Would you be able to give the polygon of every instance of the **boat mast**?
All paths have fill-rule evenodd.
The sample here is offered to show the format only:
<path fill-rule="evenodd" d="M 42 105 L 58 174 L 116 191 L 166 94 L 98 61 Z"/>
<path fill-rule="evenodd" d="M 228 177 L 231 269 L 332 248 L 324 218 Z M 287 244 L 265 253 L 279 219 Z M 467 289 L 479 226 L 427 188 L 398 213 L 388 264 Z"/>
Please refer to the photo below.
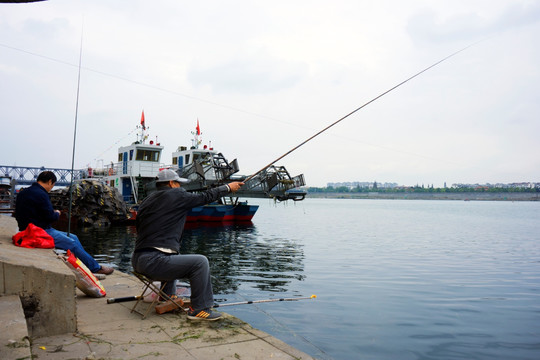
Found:
<path fill-rule="evenodd" d="M 137 142 L 140 144 L 144 144 L 146 140 L 148 137 L 147 131 L 145 130 L 149 129 L 145 126 L 145 121 L 144 110 L 142 110 L 141 120 L 140 127 L 141 130 L 139 134 L 137 134 Z"/>
<path fill-rule="evenodd" d="M 200 130 L 199 121 L 197 118 L 197 125 L 195 131 L 192 131 L 192 135 L 194 136 L 192 140 L 192 144 L 191 149 L 198 149 L 200 144 L 202 143 L 202 140 L 198 137 L 203 134 L 201 132 Z"/>

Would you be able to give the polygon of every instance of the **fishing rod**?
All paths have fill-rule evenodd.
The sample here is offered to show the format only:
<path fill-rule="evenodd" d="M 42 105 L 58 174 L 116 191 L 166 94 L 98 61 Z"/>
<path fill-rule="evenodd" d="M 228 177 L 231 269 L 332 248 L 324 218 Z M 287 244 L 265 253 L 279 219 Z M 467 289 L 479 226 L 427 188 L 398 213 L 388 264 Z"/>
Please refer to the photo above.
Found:
<path fill-rule="evenodd" d="M 78 118 L 79 95 L 80 89 L 81 65 L 82 59 L 83 37 L 83 29 L 81 29 L 81 37 L 79 58 L 77 87 L 76 100 L 75 119 L 74 124 L 73 147 L 72 153 L 71 176 L 69 191 L 70 192 L 69 196 L 68 219 L 67 231 L 67 235 L 69 238 L 71 227 L 72 204 L 73 196 L 73 189 L 74 167 L 74 163 L 76 143 L 77 126 Z"/>
<path fill-rule="evenodd" d="M 283 154 L 267 165 L 248 177 L 242 182 L 247 182 L 263 171 L 302 146 L 316 137 L 350 116 L 387 94 L 432 68 L 447 60 L 486 39 L 483 39 L 467 46 L 447 56 L 427 67 L 417 73 L 413 75 L 389 89 L 385 91 L 339 119 L 318 132 Z"/>
<path fill-rule="evenodd" d="M 270 299 L 258 300 L 238 302 L 232 303 L 214 304 L 214 307 L 218 307 L 231 306 L 249 304 L 262 303 L 269 302 L 292 301 L 304 300 L 309 299 L 314 299 L 318 297 L 314 294 L 309 297 L 286 298 L 274 299 Z M 127 297 L 110 298 L 106 299 L 108 304 L 124 302 L 128 302 L 142 299 L 142 296 L 125 296 Z"/>
<path fill-rule="evenodd" d="M 109 298 L 107 300 L 107 304 L 108 304 L 133 301 L 142 299 L 144 297 L 140 296 L 125 296 L 127 297 Z"/>
<path fill-rule="evenodd" d="M 248 304 L 262 303 L 271 302 L 292 301 L 295 301 L 309 299 L 314 299 L 318 297 L 314 294 L 309 297 L 286 298 L 274 299 L 255 300 L 251 301 L 248 301 L 229 303 L 218 304 L 220 303 L 213 304 L 215 308 L 220 307 L 228 306 L 232 306 Z"/>

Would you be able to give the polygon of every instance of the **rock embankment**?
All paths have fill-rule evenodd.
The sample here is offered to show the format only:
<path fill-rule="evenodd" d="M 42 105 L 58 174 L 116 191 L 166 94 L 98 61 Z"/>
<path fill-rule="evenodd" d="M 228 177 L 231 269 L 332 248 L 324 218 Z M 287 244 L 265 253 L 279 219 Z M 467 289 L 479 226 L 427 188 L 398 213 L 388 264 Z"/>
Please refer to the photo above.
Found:
<path fill-rule="evenodd" d="M 107 226 L 113 223 L 117 223 L 125 221 L 128 217 L 128 211 L 125 202 L 117 189 L 97 181 L 85 180 L 73 184 L 72 203 L 72 218 L 76 219 L 77 225 L 82 226 Z M 70 196 L 68 187 L 49 192 L 54 209 L 58 209 L 67 214 L 69 207 L 69 202 Z"/>

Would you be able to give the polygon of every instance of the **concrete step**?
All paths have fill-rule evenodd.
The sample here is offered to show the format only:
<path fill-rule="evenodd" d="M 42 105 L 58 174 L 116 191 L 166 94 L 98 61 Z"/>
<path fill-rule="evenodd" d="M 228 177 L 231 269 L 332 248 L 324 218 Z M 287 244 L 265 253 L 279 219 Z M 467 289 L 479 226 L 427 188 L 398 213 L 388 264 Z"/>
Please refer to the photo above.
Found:
<path fill-rule="evenodd" d="M 0 359 L 31 359 L 31 350 L 26 321 L 24 313 L 20 299 L 18 295 L 0 296 L 0 322 L 1 326 L 0 333 Z"/>

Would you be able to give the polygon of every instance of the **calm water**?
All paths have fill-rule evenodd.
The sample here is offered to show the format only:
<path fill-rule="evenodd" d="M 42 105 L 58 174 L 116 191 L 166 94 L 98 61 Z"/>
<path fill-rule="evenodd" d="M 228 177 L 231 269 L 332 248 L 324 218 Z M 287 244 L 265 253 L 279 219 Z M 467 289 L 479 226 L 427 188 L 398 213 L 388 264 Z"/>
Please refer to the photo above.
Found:
<path fill-rule="evenodd" d="M 198 227 L 186 230 L 183 242 L 183 251 L 206 254 L 211 262 L 217 301 L 236 301 L 316 295 L 318 299 L 228 307 L 223 310 L 236 316 L 315 357 L 327 359 L 540 359 L 540 202 L 495 202 L 308 199 L 300 203 L 275 204 L 266 200 L 250 200 L 261 205 L 251 224 L 220 227 Z M 129 227 L 114 227 L 109 229 L 77 231 L 86 248 L 102 261 L 116 264 L 122 271 L 131 270 L 130 259 L 136 229 Z"/>

